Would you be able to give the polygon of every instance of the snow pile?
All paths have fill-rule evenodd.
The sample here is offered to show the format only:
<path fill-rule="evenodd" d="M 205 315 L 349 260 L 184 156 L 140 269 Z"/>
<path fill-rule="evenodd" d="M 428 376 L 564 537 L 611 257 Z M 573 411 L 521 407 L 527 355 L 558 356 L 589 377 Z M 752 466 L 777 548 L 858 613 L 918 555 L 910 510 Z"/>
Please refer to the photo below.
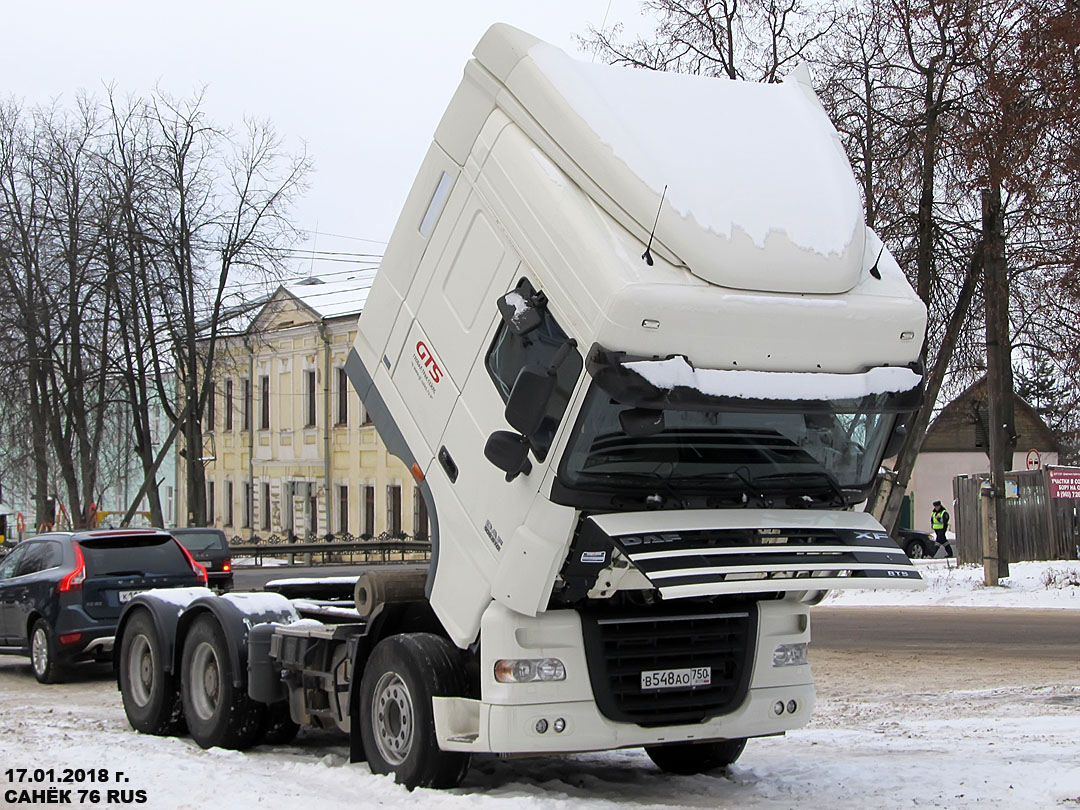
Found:
<path fill-rule="evenodd" d="M 657 388 L 670 390 L 679 387 L 691 388 L 711 396 L 767 400 L 851 400 L 879 394 L 912 391 L 920 382 L 922 377 L 910 369 L 898 367 L 878 367 L 861 374 L 774 372 L 742 370 L 694 369 L 683 356 L 659 361 L 636 361 L 623 363 L 624 367 L 638 374 Z"/>
<path fill-rule="evenodd" d="M 921 591 L 863 590 L 832 591 L 822 604 L 839 606 L 856 605 L 886 605 L 1021 608 L 1063 608 L 1080 609 L 1080 561 L 1027 562 L 1011 563 L 1009 577 L 1002 579 L 997 587 L 985 587 L 983 567 L 974 565 L 955 566 L 950 560 L 915 561 L 928 587 Z"/>

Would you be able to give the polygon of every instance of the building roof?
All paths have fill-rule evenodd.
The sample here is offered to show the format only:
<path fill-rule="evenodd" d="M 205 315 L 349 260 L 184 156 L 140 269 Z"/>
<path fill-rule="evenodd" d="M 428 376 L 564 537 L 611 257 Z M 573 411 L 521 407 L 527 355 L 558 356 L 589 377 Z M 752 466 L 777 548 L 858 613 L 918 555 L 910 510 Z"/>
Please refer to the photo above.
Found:
<path fill-rule="evenodd" d="M 921 452 L 984 452 L 987 446 L 987 414 L 988 400 L 987 381 L 985 376 L 971 385 L 945 406 L 929 426 Z M 1017 450 L 1036 449 L 1046 452 L 1060 451 L 1060 444 L 1053 432 L 1046 424 L 1033 407 L 1014 393 L 1015 429 L 1018 435 Z"/>

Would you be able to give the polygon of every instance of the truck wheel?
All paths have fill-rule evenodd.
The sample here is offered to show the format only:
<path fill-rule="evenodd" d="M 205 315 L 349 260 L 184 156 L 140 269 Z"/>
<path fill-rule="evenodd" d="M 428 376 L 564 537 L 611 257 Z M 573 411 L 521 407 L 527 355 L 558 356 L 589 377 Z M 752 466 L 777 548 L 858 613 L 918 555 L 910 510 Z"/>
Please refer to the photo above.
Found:
<path fill-rule="evenodd" d="M 416 787 L 449 788 L 458 786 L 468 769 L 469 755 L 458 752 L 444 752 L 437 746 L 432 705 L 432 696 L 459 696 L 465 694 L 465 677 L 457 659 L 457 651 L 449 641 L 433 634 L 416 633 L 390 636 L 376 646 L 366 664 L 361 682 L 360 733 L 371 772 L 377 774 L 393 773 L 397 782 L 411 790 Z"/>
<path fill-rule="evenodd" d="M 739 758 L 746 744 L 746 738 L 707 742 L 695 742 L 650 746 L 645 747 L 646 752 L 652 761 L 662 770 L 669 773 L 684 775 L 690 775 L 703 773 L 732 764 Z"/>
<path fill-rule="evenodd" d="M 45 619 L 39 618 L 33 625 L 30 635 L 29 644 L 32 669 L 36 679 L 43 684 L 59 683 L 62 679 L 63 673 L 62 668 L 56 657 L 56 640 L 52 631 Z"/>
<path fill-rule="evenodd" d="M 254 744 L 263 728 L 265 705 L 249 699 L 245 688 L 233 685 L 233 668 L 224 632 L 216 619 L 208 614 L 195 620 L 184 642 L 181 676 L 181 690 L 183 711 L 192 737 L 201 748 L 219 747 L 242 750 Z"/>
<path fill-rule="evenodd" d="M 149 613 L 145 610 L 138 610 L 127 623 L 121 641 L 118 677 L 125 713 L 132 728 L 145 734 L 162 735 L 182 733 L 184 728 L 180 694 L 176 677 L 164 669 L 164 652 L 157 630 Z"/>

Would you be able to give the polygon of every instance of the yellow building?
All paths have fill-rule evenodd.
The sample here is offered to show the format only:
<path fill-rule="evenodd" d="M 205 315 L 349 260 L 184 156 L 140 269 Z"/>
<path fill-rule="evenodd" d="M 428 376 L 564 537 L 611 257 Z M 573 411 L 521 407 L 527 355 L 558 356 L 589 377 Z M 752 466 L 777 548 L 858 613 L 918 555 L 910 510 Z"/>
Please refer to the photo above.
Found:
<path fill-rule="evenodd" d="M 356 537 L 403 536 L 427 539 L 429 527 L 426 509 L 407 467 L 388 453 L 345 374 L 345 362 L 356 335 L 356 323 L 375 273 L 363 270 L 346 280 L 323 282 L 316 279 L 281 287 L 255 314 L 246 329 L 223 338 L 218 345 L 213 388 L 204 419 L 203 462 L 206 468 L 208 524 L 223 529 L 230 540 L 294 535 L 299 538 L 349 535 Z M 187 514 L 184 485 L 180 483 L 180 516 Z M 182 458 L 177 481 L 185 481 Z"/>

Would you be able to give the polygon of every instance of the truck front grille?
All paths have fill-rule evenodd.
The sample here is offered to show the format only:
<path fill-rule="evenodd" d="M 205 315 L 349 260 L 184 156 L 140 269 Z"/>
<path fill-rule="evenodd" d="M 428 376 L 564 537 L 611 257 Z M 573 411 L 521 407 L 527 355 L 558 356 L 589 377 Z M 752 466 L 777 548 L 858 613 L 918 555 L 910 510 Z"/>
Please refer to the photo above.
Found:
<path fill-rule="evenodd" d="M 748 609 L 711 613 L 682 610 L 633 615 L 582 611 L 583 636 L 593 692 L 600 712 L 611 720 L 653 726 L 700 722 L 735 709 L 742 701 L 748 688 L 756 635 L 756 606 L 750 605 Z M 679 670 L 704 667 L 711 669 L 711 685 L 680 689 L 644 690 L 640 687 L 642 671 Z"/>

